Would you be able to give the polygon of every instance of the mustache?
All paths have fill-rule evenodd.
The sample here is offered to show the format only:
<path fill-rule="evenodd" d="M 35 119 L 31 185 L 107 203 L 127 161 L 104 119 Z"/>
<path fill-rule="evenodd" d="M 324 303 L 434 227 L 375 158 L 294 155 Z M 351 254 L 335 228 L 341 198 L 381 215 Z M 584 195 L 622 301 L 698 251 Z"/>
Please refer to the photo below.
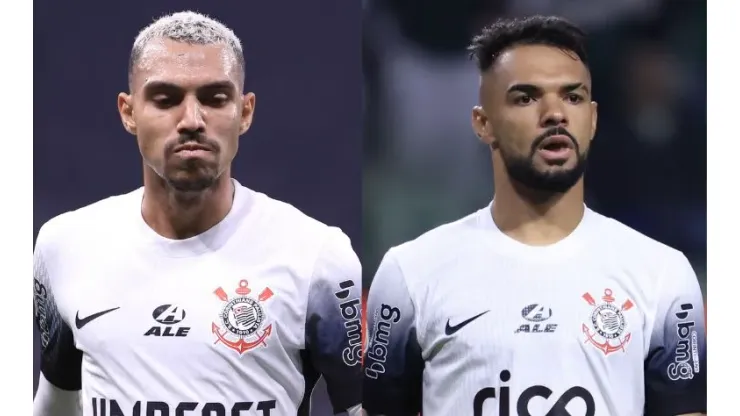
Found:
<path fill-rule="evenodd" d="M 543 141 L 552 136 L 558 135 L 562 135 L 568 137 L 572 142 L 575 148 L 578 152 L 579 148 L 578 143 L 576 139 L 568 130 L 563 127 L 552 127 L 540 135 L 536 137 L 532 144 L 532 151 L 535 151 L 540 145 Z"/>
<path fill-rule="evenodd" d="M 201 133 L 185 133 L 179 135 L 176 140 L 173 140 L 166 144 L 166 153 L 172 153 L 177 146 L 193 143 L 209 148 L 212 152 L 217 152 L 220 150 L 220 146 L 218 142 Z"/>

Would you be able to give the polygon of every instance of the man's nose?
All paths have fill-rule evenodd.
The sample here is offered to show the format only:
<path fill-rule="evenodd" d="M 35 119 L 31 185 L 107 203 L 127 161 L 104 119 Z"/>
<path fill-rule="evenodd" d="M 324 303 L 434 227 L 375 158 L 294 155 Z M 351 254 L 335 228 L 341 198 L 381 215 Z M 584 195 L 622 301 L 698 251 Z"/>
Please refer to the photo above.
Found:
<path fill-rule="evenodd" d="M 542 103 L 543 104 L 540 123 L 543 128 L 559 127 L 568 125 L 568 120 L 564 110 L 562 101 L 558 98 L 543 97 Z"/>
<path fill-rule="evenodd" d="M 182 116 L 177 127 L 179 134 L 185 134 L 202 133 L 205 129 L 205 124 L 203 110 L 201 105 L 195 97 L 187 97 L 182 104 L 183 108 Z"/>

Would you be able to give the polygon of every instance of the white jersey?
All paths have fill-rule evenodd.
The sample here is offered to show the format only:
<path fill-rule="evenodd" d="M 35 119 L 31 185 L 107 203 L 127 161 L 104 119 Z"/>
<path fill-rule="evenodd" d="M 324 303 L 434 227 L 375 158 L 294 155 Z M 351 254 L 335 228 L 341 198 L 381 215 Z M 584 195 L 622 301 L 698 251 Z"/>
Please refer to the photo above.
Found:
<path fill-rule="evenodd" d="M 291 415 L 308 414 L 310 393 L 319 376 L 324 376 L 335 413 L 341 413 L 361 403 L 361 267 L 348 239 L 340 230 L 317 222 L 290 206 L 244 187 L 235 182 L 235 196 L 232 209 L 222 222 L 197 237 L 184 240 L 167 240 L 145 225 L 140 213 L 143 190 L 110 198 L 50 220 L 40 231 L 34 253 L 35 316 L 42 338 L 42 373 L 53 385 L 66 390 L 81 390 L 84 416 Z"/>
<path fill-rule="evenodd" d="M 410 242 L 391 249 L 384 258 L 371 285 L 368 302 L 368 346 L 364 363 L 364 408 L 370 415 L 415 415 L 422 410 L 424 416 L 637 416 L 669 416 L 706 411 L 706 363 L 704 308 L 697 277 L 683 254 L 587 208 L 582 222 L 570 236 L 548 247 L 527 246 L 508 237 L 495 226 L 488 207 L 459 221 L 439 227 Z"/>

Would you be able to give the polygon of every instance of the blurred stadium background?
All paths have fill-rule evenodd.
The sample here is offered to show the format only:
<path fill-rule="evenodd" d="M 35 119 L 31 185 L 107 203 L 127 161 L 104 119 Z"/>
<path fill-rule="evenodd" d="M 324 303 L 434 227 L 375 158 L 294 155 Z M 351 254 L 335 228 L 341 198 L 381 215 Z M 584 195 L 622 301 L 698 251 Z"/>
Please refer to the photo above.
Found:
<path fill-rule="evenodd" d="M 706 292 L 706 2 L 697 0 L 566 0 L 365 0 L 363 49 L 365 80 L 365 105 L 363 247 L 364 284 L 368 287 L 384 251 L 434 227 L 462 217 L 488 204 L 493 194 L 489 151 L 472 132 L 469 119 L 472 106 L 477 104 L 478 72 L 465 50 L 472 35 L 497 17 L 539 14 L 558 14 L 582 26 L 590 35 L 589 47 L 595 98 L 599 105 L 599 127 L 590 157 L 590 168 L 586 177 L 588 204 L 599 212 L 615 218 L 656 239 L 683 251 L 690 259 Z"/>

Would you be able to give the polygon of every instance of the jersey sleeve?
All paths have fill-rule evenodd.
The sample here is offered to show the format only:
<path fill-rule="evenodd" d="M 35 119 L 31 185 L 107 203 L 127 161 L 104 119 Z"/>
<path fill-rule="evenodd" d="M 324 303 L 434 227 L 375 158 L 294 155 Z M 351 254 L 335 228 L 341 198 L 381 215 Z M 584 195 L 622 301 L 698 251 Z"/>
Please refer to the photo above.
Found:
<path fill-rule="evenodd" d="M 672 416 L 697 412 L 706 413 L 707 406 L 706 351 L 706 331 L 703 298 L 697 277 L 685 256 L 681 255 L 680 260 L 668 264 L 659 296 L 657 311 L 650 340 L 649 352 L 645 364 L 645 399 L 647 416 Z"/>
<path fill-rule="evenodd" d="M 45 378 L 54 386 L 63 390 L 72 391 L 81 390 L 81 373 L 82 353 L 76 348 L 72 331 L 60 314 L 55 301 L 51 283 L 52 273 L 48 260 L 49 254 L 49 246 L 47 242 L 44 227 L 39 233 L 34 251 L 34 264 L 33 268 L 34 280 L 33 284 L 34 294 L 34 319 L 40 335 L 41 350 L 40 369 Z"/>
<path fill-rule="evenodd" d="M 424 362 L 418 341 L 414 306 L 402 272 L 390 251 L 384 258 L 372 282 L 367 303 L 368 344 L 364 362 L 363 407 L 368 415 L 405 416 L 417 415 L 421 410 L 422 377 Z"/>
<path fill-rule="evenodd" d="M 308 367 L 304 369 L 308 385 L 312 384 L 311 373 L 324 378 L 331 404 L 336 414 L 345 412 L 361 403 L 362 391 L 362 374 L 361 370 L 362 348 L 362 311 L 361 266 L 358 258 L 352 248 L 349 238 L 337 229 L 333 229 L 331 235 L 326 242 L 317 261 L 309 292 L 307 307 L 306 336 L 306 348 Z"/>

